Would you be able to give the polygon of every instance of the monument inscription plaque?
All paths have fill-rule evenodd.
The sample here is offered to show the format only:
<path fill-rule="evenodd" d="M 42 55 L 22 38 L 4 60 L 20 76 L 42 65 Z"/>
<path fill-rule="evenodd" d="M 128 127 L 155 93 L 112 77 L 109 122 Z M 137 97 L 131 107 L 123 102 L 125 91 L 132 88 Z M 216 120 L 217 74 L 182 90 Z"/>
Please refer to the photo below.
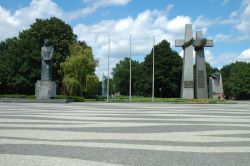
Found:
<path fill-rule="evenodd" d="M 194 88 L 194 82 L 192 81 L 184 81 L 184 88 Z"/>
<path fill-rule="evenodd" d="M 198 88 L 204 88 L 205 86 L 205 81 L 206 81 L 204 77 L 205 75 L 204 71 L 198 71 Z"/>

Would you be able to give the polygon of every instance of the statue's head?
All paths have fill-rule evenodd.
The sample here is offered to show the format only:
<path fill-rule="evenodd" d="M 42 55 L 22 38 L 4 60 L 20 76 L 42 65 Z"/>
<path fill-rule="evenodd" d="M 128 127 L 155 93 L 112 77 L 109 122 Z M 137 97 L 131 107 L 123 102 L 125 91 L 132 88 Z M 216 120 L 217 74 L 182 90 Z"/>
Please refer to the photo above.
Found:
<path fill-rule="evenodd" d="M 49 46 L 50 44 L 49 40 L 47 39 L 45 39 L 44 42 L 44 46 Z"/>

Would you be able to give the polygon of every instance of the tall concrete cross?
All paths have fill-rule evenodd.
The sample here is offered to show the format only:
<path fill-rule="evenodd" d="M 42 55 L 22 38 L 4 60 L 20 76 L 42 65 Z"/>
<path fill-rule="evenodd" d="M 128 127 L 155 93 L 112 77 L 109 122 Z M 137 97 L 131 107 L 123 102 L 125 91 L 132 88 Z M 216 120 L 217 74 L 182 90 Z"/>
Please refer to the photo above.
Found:
<path fill-rule="evenodd" d="M 175 42 L 175 46 L 178 47 L 182 47 L 184 51 L 183 62 L 182 76 L 181 89 L 181 98 L 188 99 L 193 99 L 194 97 L 194 85 L 193 66 L 193 33 L 192 24 L 187 24 L 185 30 L 185 39 L 183 40 L 176 40 Z"/>
<path fill-rule="evenodd" d="M 203 37 L 203 33 L 202 31 L 198 31 L 197 33 L 196 31 L 196 38 L 193 44 L 194 47 L 196 52 L 196 85 L 195 83 L 196 89 L 195 98 L 202 99 L 208 98 L 208 89 L 207 80 L 206 69 L 205 58 L 204 47 L 213 47 L 213 40 L 208 40 L 204 38 Z"/>

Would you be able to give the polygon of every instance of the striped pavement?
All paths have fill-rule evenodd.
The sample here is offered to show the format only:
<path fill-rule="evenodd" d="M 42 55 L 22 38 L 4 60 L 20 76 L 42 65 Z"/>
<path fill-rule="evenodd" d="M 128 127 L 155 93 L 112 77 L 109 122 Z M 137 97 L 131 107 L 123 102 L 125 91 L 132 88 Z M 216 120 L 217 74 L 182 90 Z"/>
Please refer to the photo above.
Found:
<path fill-rule="evenodd" d="M 44 166 L 93 165 L 101 166 L 106 165 L 154 165 L 171 165 L 175 166 L 188 165 L 193 166 L 197 165 L 226 166 L 230 165 L 235 166 L 246 166 L 250 165 L 250 106 L 248 103 L 238 104 L 215 105 L 167 104 L 159 104 L 143 103 L 139 104 L 109 103 L 81 103 L 59 104 L 7 104 L 0 103 L 0 166 L 18 166 L 16 165 L 27 166 L 40 165 Z"/>

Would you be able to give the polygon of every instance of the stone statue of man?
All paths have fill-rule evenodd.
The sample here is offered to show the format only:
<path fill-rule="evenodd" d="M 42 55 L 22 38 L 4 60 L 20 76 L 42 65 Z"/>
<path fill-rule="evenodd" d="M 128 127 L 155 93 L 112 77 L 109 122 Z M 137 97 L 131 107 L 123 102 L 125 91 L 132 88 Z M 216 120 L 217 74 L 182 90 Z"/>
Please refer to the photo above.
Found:
<path fill-rule="evenodd" d="M 51 77 L 52 73 L 52 59 L 54 50 L 52 46 L 49 44 L 49 40 L 47 39 L 44 40 L 44 45 L 41 49 L 42 62 L 41 79 L 43 81 L 51 81 L 52 79 L 52 75 Z"/>

